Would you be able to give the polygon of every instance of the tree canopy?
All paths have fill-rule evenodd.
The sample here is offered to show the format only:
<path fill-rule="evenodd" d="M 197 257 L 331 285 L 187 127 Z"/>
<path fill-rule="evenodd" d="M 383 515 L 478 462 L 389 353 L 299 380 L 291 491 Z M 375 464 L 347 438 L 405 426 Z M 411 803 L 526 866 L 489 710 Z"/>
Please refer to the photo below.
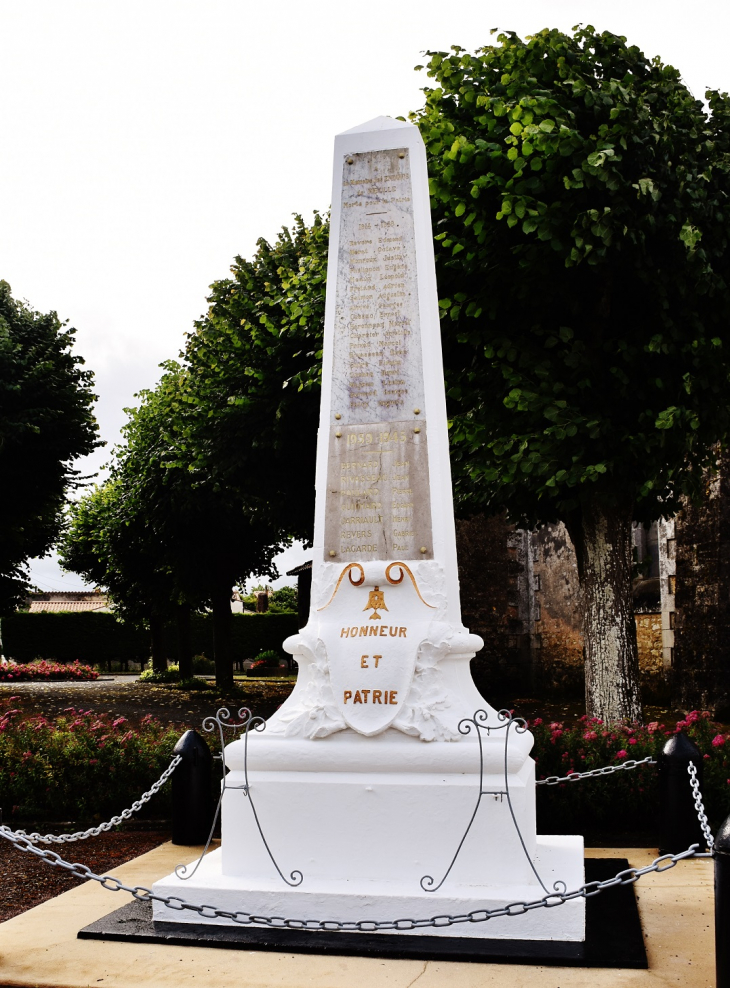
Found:
<path fill-rule="evenodd" d="M 431 53 L 428 72 L 438 86 L 426 89 L 426 106 L 414 117 L 428 146 L 449 396 L 451 400 L 458 497 L 469 504 L 505 505 L 514 517 L 529 520 L 570 519 L 588 488 L 612 500 L 632 500 L 637 520 L 675 512 L 680 494 L 696 489 L 712 443 L 726 435 L 730 426 L 728 401 L 728 193 L 730 189 L 730 104 L 726 95 L 708 92 L 709 111 L 686 89 L 677 70 L 645 55 L 620 37 L 586 27 L 570 36 L 548 29 L 524 41 L 510 32 L 472 56 L 456 46 L 450 53 Z"/>
<path fill-rule="evenodd" d="M 10 610 L 28 589 L 26 560 L 47 553 L 61 531 L 67 494 L 80 484 L 79 472 L 72 467 L 74 459 L 90 453 L 100 445 L 93 410 L 93 372 L 82 369 L 83 359 L 73 351 L 75 329 L 65 328 L 55 312 L 40 314 L 12 297 L 9 284 L 0 280 L 0 477 L 4 478 L 0 489 L 0 610 Z"/>
<path fill-rule="evenodd" d="M 329 223 L 317 213 L 309 226 L 297 215 L 291 230 L 284 228 L 272 246 L 261 238 L 252 261 L 236 258 L 229 277 L 212 284 L 208 310 L 188 339 L 183 359 L 190 381 L 187 412 L 191 437 L 191 468 L 212 476 L 218 484 L 236 490 L 242 497 L 259 496 L 270 505 L 283 535 L 310 541 L 314 514 L 314 470 L 318 426 Z"/>
<path fill-rule="evenodd" d="M 232 674 L 226 644 L 232 585 L 255 573 L 276 576 L 272 557 L 294 538 L 310 540 L 314 508 L 314 470 L 319 399 L 329 223 L 317 214 L 309 226 L 298 215 L 291 230 L 283 229 L 272 246 L 262 239 L 251 262 L 237 256 L 228 278 L 212 284 L 208 311 L 187 339 L 182 365 L 168 360 L 156 389 L 140 393 L 140 406 L 130 410 L 122 444 L 115 450 L 110 481 L 83 499 L 72 511 L 71 526 L 60 550 L 65 567 L 105 585 L 126 617 L 155 623 L 175 609 L 212 606 L 216 633 L 217 676 L 222 687 Z"/>
<path fill-rule="evenodd" d="M 707 108 L 690 93 L 677 70 L 647 56 L 620 36 L 586 27 L 567 34 L 548 29 L 524 40 L 509 32 L 477 52 L 429 52 L 425 107 L 413 115 L 428 149 L 456 502 L 461 513 L 507 510 L 516 523 L 564 520 L 576 547 L 584 604 L 588 710 L 610 719 L 639 717 L 638 663 L 631 597 L 631 522 L 669 515 L 702 484 L 702 472 L 730 430 L 727 318 L 730 298 L 726 228 L 730 185 L 730 102 L 724 93 L 708 92 Z M 169 364 L 159 388 L 133 413 L 115 476 L 144 515 L 184 597 L 202 573 L 223 572 L 217 597 L 233 569 L 210 561 L 244 517 L 271 542 L 311 536 L 328 240 L 328 221 L 318 215 L 309 226 L 300 217 L 271 244 L 261 239 L 251 261 L 236 257 L 230 277 L 212 284 L 208 310 L 188 338 L 181 366 Z M 175 555 L 181 532 L 192 548 L 185 559 Z"/>
<path fill-rule="evenodd" d="M 137 622 L 148 621 L 153 634 L 153 658 L 161 665 L 165 657 L 157 654 L 156 635 L 164 621 L 173 618 L 177 612 L 211 606 L 215 617 L 217 674 L 221 686 L 233 679 L 228 645 L 231 587 L 254 573 L 272 573 L 272 559 L 284 542 L 269 522 L 269 505 L 263 498 L 246 497 L 224 485 L 196 458 L 195 435 L 187 409 L 198 407 L 190 399 L 190 377 L 182 367 L 171 360 L 163 365 L 164 373 L 155 390 L 140 393 L 140 406 L 128 410 L 129 420 L 123 431 L 125 442 L 114 451 L 110 480 L 83 499 L 71 510 L 71 525 L 60 549 L 63 566 L 105 585 L 123 615 Z"/>
<path fill-rule="evenodd" d="M 697 491 L 716 442 L 725 439 L 730 428 L 728 310 L 728 223 L 730 103 L 726 94 L 707 92 L 708 110 L 694 98 L 675 69 L 645 55 L 621 37 L 586 26 L 569 35 L 547 29 L 524 41 L 511 32 L 472 55 L 459 48 L 429 54 L 425 108 L 413 115 L 428 147 L 452 432 L 456 495 L 463 510 L 506 508 L 519 523 L 564 520 L 575 545 L 583 590 L 588 710 L 609 719 L 640 717 L 637 651 L 631 603 L 631 522 L 675 513 L 682 495 Z"/>

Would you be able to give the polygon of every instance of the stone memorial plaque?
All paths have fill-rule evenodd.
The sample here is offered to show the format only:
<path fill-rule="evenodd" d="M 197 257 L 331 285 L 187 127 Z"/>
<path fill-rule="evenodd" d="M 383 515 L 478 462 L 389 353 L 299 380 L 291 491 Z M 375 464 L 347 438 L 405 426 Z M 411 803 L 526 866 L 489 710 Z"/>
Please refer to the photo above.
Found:
<path fill-rule="evenodd" d="M 326 556 L 342 561 L 432 558 L 431 521 L 425 422 L 415 434 L 412 422 L 393 422 L 372 426 L 344 426 L 332 431 L 330 443 L 325 528 Z"/>
<path fill-rule="evenodd" d="M 432 559 L 431 506 L 424 401 L 424 387 L 417 282 L 412 188 L 408 148 L 348 154 L 342 158 L 342 193 L 334 327 L 332 392 L 325 521 L 325 560 Z"/>

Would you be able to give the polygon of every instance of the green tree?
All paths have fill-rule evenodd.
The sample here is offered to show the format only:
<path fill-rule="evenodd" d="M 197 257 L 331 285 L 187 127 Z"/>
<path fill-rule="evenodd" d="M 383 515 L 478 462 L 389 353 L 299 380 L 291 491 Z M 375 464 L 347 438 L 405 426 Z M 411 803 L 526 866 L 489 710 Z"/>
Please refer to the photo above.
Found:
<path fill-rule="evenodd" d="M 287 585 L 274 591 L 271 597 L 271 602 L 273 606 L 282 610 L 291 611 L 296 612 L 298 607 L 298 587 L 295 585 Z"/>
<path fill-rule="evenodd" d="M 587 27 L 568 35 L 549 29 L 523 41 L 511 32 L 472 55 L 457 47 L 429 57 L 425 107 L 415 115 L 429 152 L 448 391 L 456 494 L 461 510 L 506 509 L 518 523 L 564 520 L 576 548 L 583 599 L 588 712 L 610 720 L 641 717 L 636 641 L 631 598 L 631 522 L 675 513 L 681 496 L 697 491 L 714 443 L 726 439 L 730 425 L 727 232 L 730 183 L 730 103 L 727 96 L 710 90 L 707 111 L 685 87 L 677 70 L 645 55 L 622 38 Z"/>
<path fill-rule="evenodd" d="M 84 359 L 73 353 L 74 329 L 65 329 L 55 312 L 40 314 L 12 298 L 9 284 L 0 280 L 0 478 L 0 610 L 10 611 L 28 589 L 26 561 L 50 550 L 61 529 L 67 494 L 81 483 L 79 472 L 71 467 L 74 459 L 89 454 L 100 445 L 93 410 L 93 372 L 80 369 Z"/>
<path fill-rule="evenodd" d="M 135 626 L 147 626 L 150 632 L 153 668 L 158 671 L 166 668 L 167 658 L 163 636 L 164 623 L 174 617 L 178 623 L 178 659 L 184 677 L 192 676 L 192 654 L 189 645 L 189 604 L 181 595 L 167 561 L 159 552 L 151 539 L 146 516 L 125 486 L 122 477 L 117 476 L 96 487 L 69 508 L 69 522 L 58 545 L 59 558 L 64 569 L 80 574 L 87 580 L 106 589 L 114 603 L 117 616 Z"/>
<path fill-rule="evenodd" d="M 189 674 L 191 656 L 186 641 L 190 609 L 210 607 L 213 613 L 217 685 L 227 689 L 233 682 L 231 643 L 231 600 L 233 583 L 245 581 L 253 572 L 277 576 L 271 559 L 284 545 L 270 519 L 274 509 L 266 498 L 221 482 L 211 461 L 200 454 L 196 424 L 202 410 L 191 388 L 191 375 L 172 360 L 163 365 L 164 373 L 155 390 L 140 392 L 140 406 L 128 410 L 129 420 L 124 429 L 124 443 L 115 450 L 110 482 L 78 505 L 62 553 L 65 567 L 93 578 L 109 589 L 126 615 L 137 621 L 144 619 L 150 624 L 154 666 L 165 667 L 161 636 L 164 621 L 177 617 L 182 675 Z"/>
<path fill-rule="evenodd" d="M 191 468 L 213 478 L 215 484 L 238 491 L 241 498 L 259 498 L 272 507 L 271 523 L 278 528 L 280 537 L 311 540 L 314 511 L 314 475 L 319 406 L 329 223 L 316 213 L 310 226 L 298 215 L 291 230 L 284 228 L 273 245 L 261 239 L 251 262 L 237 257 L 231 269 L 232 277 L 213 283 L 208 312 L 189 337 L 184 356 L 190 384 L 186 398 L 188 427 L 192 438 Z"/>

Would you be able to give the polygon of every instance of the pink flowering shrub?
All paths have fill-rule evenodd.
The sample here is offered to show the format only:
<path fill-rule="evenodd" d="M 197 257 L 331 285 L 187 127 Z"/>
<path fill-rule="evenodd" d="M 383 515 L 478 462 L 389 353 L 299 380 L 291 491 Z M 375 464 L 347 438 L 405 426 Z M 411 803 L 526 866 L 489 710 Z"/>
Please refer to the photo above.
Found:
<path fill-rule="evenodd" d="M 180 732 L 163 726 L 150 715 L 144 718 L 139 728 L 132 729 L 125 718 L 69 708 L 60 716 L 48 719 L 41 715 L 29 716 L 12 707 L 12 697 L 8 708 L 0 710 L 0 805 L 5 823 L 15 820 L 39 821 L 44 820 L 62 821 L 101 820 L 120 812 L 147 790 L 169 763 Z M 170 787 L 168 783 L 140 813 L 157 818 L 170 817 Z"/>
<path fill-rule="evenodd" d="M 43 659 L 29 663 L 0 665 L 0 681 L 16 682 L 21 681 L 52 681 L 70 680 L 81 681 L 94 680 L 98 678 L 98 673 L 88 665 L 82 665 L 77 661 L 66 664 Z"/>
<path fill-rule="evenodd" d="M 717 827 L 730 812 L 730 738 L 707 712 L 693 711 L 675 726 L 666 726 L 655 721 L 646 725 L 606 726 L 600 720 L 583 716 L 575 726 L 567 727 L 562 723 L 545 723 L 539 717 L 528 725 L 536 741 L 531 755 L 536 759 L 536 778 L 561 777 L 609 765 L 619 766 L 631 760 L 639 761 L 648 756 L 656 759 L 669 737 L 682 729 L 700 749 L 704 774 L 703 795 L 712 826 Z M 538 788 L 538 831 L 543 833 L 598 829 L 655 833 L 658 827 L 658 791 L 656 766 L 643 766 L 608 776 Z"/>

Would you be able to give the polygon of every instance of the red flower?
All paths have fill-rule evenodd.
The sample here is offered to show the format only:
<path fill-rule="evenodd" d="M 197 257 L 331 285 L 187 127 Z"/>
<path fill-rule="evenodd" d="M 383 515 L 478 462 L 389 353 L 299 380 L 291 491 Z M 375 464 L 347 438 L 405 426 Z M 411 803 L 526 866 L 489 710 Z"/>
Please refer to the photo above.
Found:
<path fill-rule="evenodd" d="M 622 749 L 616 753 L 616 758 L 621 759 L 625 758 L 629 755 L 627 751 Z"/>

